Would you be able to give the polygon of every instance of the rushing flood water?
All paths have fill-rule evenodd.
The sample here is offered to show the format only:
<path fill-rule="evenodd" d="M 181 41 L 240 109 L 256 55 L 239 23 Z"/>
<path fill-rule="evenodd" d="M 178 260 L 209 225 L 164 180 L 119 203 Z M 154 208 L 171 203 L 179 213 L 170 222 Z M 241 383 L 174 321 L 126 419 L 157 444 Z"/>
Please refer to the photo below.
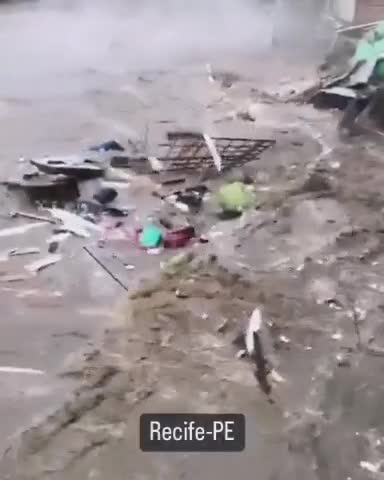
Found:
<path fill-rule="evenodd" d="M 263 48 L 269 42 L 270 36 L 269 26 L 263 19 L 259 9 L 250 0 L 177 1 L 173 0 L 137 2 L 79 0 L 70 2 L 45 0 L 38 2 L 30 2 L 17 6 L 6 6 L 1 9 L 0 20 L 0 55 L 2 67 L 0 73 L 0 95 L 16 97 L 47 96 L 93 88 L 100 83 L 108 82 L 108 78 L 123 76 L 129 72 L 146 69 L 153 69 L 198 56 L 203 58 L 219 52 L 232 53 L 252 48 L 252 50 Z"/>
<path fill-rule="evenodd" d="M 154 116 L 167 121 L 170 112 L 178 123 L 191 118 L 200 123 L 209 100 L 209 84 L 205 64 L 210 63 L 217 67 L 222 59 L 231 68 L 234 62 L 251 55 L 251 61 L 243 62 L 248 72 L 250 67 L 262 72 L 255 53 L 265 50 L 271 40 L 270 23 L 253 0 L 147 0 L 143 1 L 133 0 L 27 0 L 22 3 L 2 4 L 0 8 L 0 143 L 2 147 L 2 164 L 14 162 L 15 157 L 64 151 L 77 151 L 79 147 L 110 137 L 120 138 L 123 142 L 132 135 L 142 139 L 149 123 L 154 122 Z"/>

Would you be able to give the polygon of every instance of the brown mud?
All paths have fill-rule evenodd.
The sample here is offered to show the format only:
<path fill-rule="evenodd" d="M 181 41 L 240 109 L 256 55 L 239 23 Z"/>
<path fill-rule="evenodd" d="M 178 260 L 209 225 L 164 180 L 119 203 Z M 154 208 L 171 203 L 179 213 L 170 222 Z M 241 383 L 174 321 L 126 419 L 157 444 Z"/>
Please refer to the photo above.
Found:
<path fill-rule="evenodd" d="M 205 256 L 192 252 L 193 259 L 137 289 L 120 308 L 115 323 L 109 327 L 102 345 L 79 360 L 66 374 L 81 378 L 83 383 L 71 400 L 39 424 L 26 431 L 6 453 L 0 467 L 1 477 L 16 480 L 102 478 L 126 479 L 197 478 L 218 475 L 222 478 L 247 478 L 252 471 L 259 479 L 299 478 L 329 480 L 344 478 L 365 479 L 370 474 L 360 462 L 370 462 L 379 472 L 383 429 L 381 373 L 384 359 L 384 346 L 382 340 L 384 224 L 382 218 L 384 199 L 381 187 L 383 178 L 380 148 L 365 139 L 355 145 L 334 144 L 333 150 L 319 158 L 320 149 L 310 137 L 294 131 L 282 135 L 276 149 L 247 170 L 255 176 L 262 202 L 258 210 L 245 214 L 241 220 L 216 223 L 211 232 L 216 232 Z M 247 447 L 242 454 L 145 454 L 139 451 L 138 420 L 142 412 L 241 412 L 247 414 Z M 259 388 L 251 362 L 236 357 L 238 349 L 233 343 L 255 307 L 260 307 L 272 341 L 271 359 L 283 382 L 273 382 L 270 400 Z"/>

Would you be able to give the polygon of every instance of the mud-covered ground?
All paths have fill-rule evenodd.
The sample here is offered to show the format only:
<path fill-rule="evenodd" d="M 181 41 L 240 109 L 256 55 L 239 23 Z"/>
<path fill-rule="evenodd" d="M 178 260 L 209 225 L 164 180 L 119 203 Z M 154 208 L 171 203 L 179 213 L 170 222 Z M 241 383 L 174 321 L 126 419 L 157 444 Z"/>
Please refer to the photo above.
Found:
<path fill-rule="evenodd" d="M 144 285 L 120 303 L 115 321 L 107 328 L 102 344 L 72 366 L 68 374 L 81 378 L 83 383 L 72 398 L 49 417 L 29 429 L 9 448 L 1 464 L 1 477 L 13 479 L 55 479 L 76 480 L 82 478 L 193 479 L 211 476 L 268 479 L 357 479 L 380 478 L 383 434 L 381 373 L 383 366 L 384 346 L 382 340 L 383 210 L 381 147 L 366 139 L 355 139 L 348 144 L 339 142 L 335 133 L 336 119 L 307 107 L 288 104 L 259 102 L 256 108 L 263 112 L 260 124 L 279 140 L 274 150 L 247 166 L 247 174 L 253 177 L 261 204 L 257 210 L 247 212 L 241 219 L 224 222 L 205 218 L 211 241 L 204 252 L 192 248 L 193 258 Z M 241 412 L 247 415 L 247 444 L 244 453 L 222 454 L 145 454 L 139 451 L 138 420 L 142 412 Z M 260 390 L 249 361 L 235 357 L 238 349 L 233 343 L 255 307 L 260 307 L 274 348 L 267 354 L 282 379 L 272 383 L 271 399 Z M 235 127 L 247 129 L 249 124 L 234 123 Z"/>

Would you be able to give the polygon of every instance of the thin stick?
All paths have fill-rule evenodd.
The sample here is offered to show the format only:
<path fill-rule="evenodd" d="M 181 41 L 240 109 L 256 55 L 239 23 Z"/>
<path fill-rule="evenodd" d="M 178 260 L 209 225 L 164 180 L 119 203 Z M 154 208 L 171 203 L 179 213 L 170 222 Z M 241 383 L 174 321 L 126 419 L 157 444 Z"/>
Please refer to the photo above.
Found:
<path fill-rule="evenodd" d="M 84 245 L 84 250 L 88 253 L 105 272 L 109 274 L 112 279 L 121 286 L 124 290 L 128 292 L 128 288 L 108 269 L 89 249 L 85 246 Z"/>
<path fill-rule="evenodd" d="M 337 33 L 342 33 L 350 31 L 358 30 L 373 27 L 378 25 L 382 22 L 381 21 L 377 21 L 375 22 L 368 23 L 366 24 L 354 25 L 352 26 L 339 28 L 337 31 Z"/>
<path fill-rule="evenodd" d="M 21 217 L 29 219 L 47 222 L 52 224 L 56 224 L 57 223 L 56 220 L 53 219 L 48 217 L 37 215 L 25 212 L 15 212 L 10 215 L 13 217 Z"/>

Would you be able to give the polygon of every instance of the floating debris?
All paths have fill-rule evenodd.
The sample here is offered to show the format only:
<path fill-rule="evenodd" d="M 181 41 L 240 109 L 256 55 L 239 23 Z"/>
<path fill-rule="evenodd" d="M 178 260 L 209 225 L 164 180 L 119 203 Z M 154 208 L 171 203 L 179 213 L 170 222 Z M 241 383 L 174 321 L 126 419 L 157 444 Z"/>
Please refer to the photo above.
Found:
<path fill-rule="evenodd" d="M 110 140 L 103 143 L 99 145 L 92 146 L 88 149 L 91 151 L 98 152 L 117 151 L 121 151 L 119 152 L 125 151 L 124 147 L 121 146 L 118 142 L 114 140 Z"/>
<path fill-rule="evenodd" d="M 244 339 L 247 355 L 254 361 L 256 369 L 254 373 L 262 392 L 269 396 L 272 390 L 271 386 L 268 379 L 268 375 L 270 371 L 267 360 L 264 354 L 264 350 L 260 333 L 262 328 L 262 317 L 260 309 L 256 308 L 253 312 L 250 318 L 249 323 Z"/>
<path fill-rule="evenodd" d="M 279 339 L 282 343 L 288 344 L 291 343 L 291 340 L 287 337 L 283 335 L 281 335 L 280 334 Z"/>
<path fill-rule="evenodd" d="M 360 467 L 365 470 L 369 471 L 371 473 L 378 473 L 380 470 L 381 464 L 379 463 L 374 464 L 370 462 L 365 461 L 361 461 L 360 463 Z"/>
<path fill-rule="evenodd" d="M 0 276 L 0 282 L 3 283 L 13 283 L 17 282 L 24 281 L 30 278 L 30 276 L 29 275 L 15 274 L 14 275 L 10 274 L 11 275 L 6 275 Z"/>
<path fill-rule="evenodd" d="M 149 173 L 148 158 L 144 157 L 138 157 L 134 158 L 124 155 L 124 156 L 121 155 L 117 156 L 113 156 L 110 161 L 110 165 L 116 169 L 123 168 L 128 168 L 133 169 L 137 173 Z"/>
<path fill-rule="evenodd" d="M 236 358 L 240 359 L 245 357 L 247 353 L 245 349 L 243 349 L 239 350 L 236 354 Z"/>
<path fill-rule="evenodd" d="M 254 334 L 260 331 L 262 324 L 262 318 L 261 314 L 260 309 L 256 308 L 253 312 L 250 318 L 248 328 L 245 337 L 245 342 L 247 353 L 251 356 L 255 351 Z"/>
<path fill-rule="evenodd" d="M 6 366 L 0 366 L 0 373 L 19 373 L 37 375 L 44 375 L 45 373 L 44 371 L 35 369 L 27 368 L 16 367 Z"/>
<path fill-rule="evenodd" d="M 11 189 L 11 188 L 24 191 L 31 201 L 40 201 L 44 200 L 49 201 L 72 201 L 77 199 L 80 194 L 76 178 L 63 175 L 40 175 L 31 179 L 11 180 L 3 183 Z"/>
<path fill-rule="evenodd" d="M 32 165 L 36 166 L 38 169 L 47 174 L 54 175 L 62 174 L 81 179 L 95 178 L 103 175 L 104 171 L 104 167 L 98 162 L 91 158 L 85 158 L 75 155 L 74 156 L 52 157 L 31 160 Z"/>
<path fill-rule="evenodd" d="M 86 252 L 110 277 L 126 291 L 128 291 L 128 290 L 127 286 L 122 283 L 118 277 L 114 275 L 112 271 L 99 259 L 97 257 L 90 249 L 85 246 L 83 248 Z"/>
<path fill-rule="evenodd" d="M 164 143 L 158 146 L 167 151 L 165 155 L 149 159 L 144 157 L 111 159 L 111 166 L 130 168 L 137 173 L 146 174 L 153 172 L 151 161 L 157 171 L 175 172 L 202 171 L 213 169 L 220 172 L 232 168 L 239 167 L 248 162 L 259 159 L 263 152 L 274 145 L 277 141 L 268 139 L 251 139 L 224 137 L 213 137 L 197 132 L 181 132 L 168 132 L 168 143 Z"/>
<path fill-rule="evenodd" d="M 181 248 L 186 246 L 195 236 L 195 229 L 192 227 L 187 227 L 182 229 L 167 233 L 164 238 L 164 248 Z"/>
<path fill-rule="evenodd" d="M 216 329 L 217 332 L 221 334 L 224 334 L 227 330 L 229 326 L 230 323 L 228 319 L 226 317 L 218 326 Z"/>
<path fill-rule="evenodd" d="M 285 378 L 280 375 L 275 369 L 272 369 L 270 373 L 271 380 L 272 380 L 277 383 L 285 383 L 287 382 Z"/>
<path fill-rule="evenodd" d="M 38 223 L 32 223 L 21 225 L 16 227 L 12 227 L 1 230 L 0 231 L 0 236 L 1 238 L 15 235 L 22 235 L 35 228 L 46 226 L 46 222 L 42 222 Z"/>
<path fill-rule="evenodd" d="M 135 210 L 135 207 L 131 206 L 126 206 L 128 207 L 105 207 L 102 212 L 112 217 L 125 217 L 127 216 Z"/>
<path fill-rule="evenodd" d="M 241 166 L 250 161 L 257 160 L 263 152 L 275 144 L 275 140 L 265 139 L 251 139 L 224 137 L 209 137 L 208 143 L 212 148 L 212 141 L 215 149 L 211 152 L 206 141 L 206 137 L 200 133 L 192 132 L 170 132 L 168 135 L 169 144 L 161 146 L 168 146 L 169 150 L 167 156 L 161 159 L 166 165 L 166 171 L 187 170 L 203 170 L 220 167 L 220 171 Z M 212 157 L 215 152 L 216 160 Z"/>
<path fill-rule="evenodd" d="M 70 237 L 71 233 L 67 232 L 63 232 L 54 235 L 47 239 L 49 253 L 55 253 L 59 248 L 62 243 Z"/>
<path fill-rule="evenodd" d="M 175 206 L 183 204 L 182 205 L 188 212 L 190 208 L 192 209 L 199 209 L 204 199 L 204 196 L 209 192 L 208 188 L 204 185 L 198 185 L 194 187 L 189 187 L 182 191 L 177 191 L 166 197 L 162 197 Z"/>
<path fill-rule="evenodd" d="M 161 231 L 157 226 L 153 225 L 149 225 L 143 229 L 140 233 L 139 240 L 142 247 L 149 249 L 158 248 L 161 244 L 163 240 L 163 235 Z"/>
<path fill-rule="evenodd" d="M 173 179 L 165 180 L 161 182 L 161 185 L 164 186 L 171 186 L 187 182 L 185 178 L 175 178 Z"/>
<path fill-rule="evenodd" d="M 177 202 L 175 198 L 170 197 L 170 198 L 167 199 L 171 205 L 172 205 L 179 210 L 184 213 L 189 213 L 190 211 L 190 210 L 189 206 L 182 202 Z"/>
<path fill-rule="evenodd" d="M 61 260 L 62 259 L 62 255 L 58 254 L 51 254 L 53 255 L 48 255 L 47 257 L 38 260 L 25 266 L 25 268 L 28 272 L 33 273 L 37 273 L 42 270 L 50 266 L 55 264 Z"/>
<path fill-rule="evenodd" d="M 46 222 L 54 224 L 56 223 L 54 219 L 47 217 L 34 214 L 26 212 L 14 212 L 10 214 L 11 218 L 15 218 L 20 217 L 38 221 L 43 222 L 41 221 Z"/>
<path fill-rule="evenodd" d="M 103 205 L 112 202 L 118 195 L 117 191 L 113 188 L 107 187 L 103 187 L 105 188 L 101 188 L 98 192 L 94 194 L 93 198 L 98 202 Z"/>
<path fill-rule="evenodd" d="M 117 168 L 113 168 L 113 166 L 106 168 L 104 175 L 104 179 L 107 181 L 112 182 L 124 182 L 129 183 L 133 181 L 135 177 L 134 177 L 130 174 L 120 170 Z"/>
<path fill-rule="evenodd" d="M 220 155 L 217 150 L 214 140 L 209 136 L 209 135 L 205 134 L 203 136 L 206 144 L 212 156 L 215 166 L 219 173 L 222 169 L 222 160 Z"/>
<path fill-rule="evenodd" d="M 334 340 L 340 341 L 338 340 L 340 340 L 344 337 L 343 336 L 341 332 L 337 332 L 330 337 Z"/>
<path fill-rule="evenodd" d="M 181 290 L 179 289 L 178 288 L 175 292 L 176 297 L 181 299 L 185 299 L 189 298 L 189 295 Z"/>
<path fill-rule="evenodd" d="M 24 248 L 18 248 L 14 249 L 9 252 L 9 256 L 20 256 L 36 254 L 40 253 L 40 249 L 36 247 L 28 247 Z"/>
<path fill-rule="evenodd" d="M 336 361 L 338 366 L 341 367 L 349 367 L 351 366 L 351 362 L 347 355 L 342 353 L 340 353 L 336 355 Z"/>
<path fill-rule="evenodd" d="M 165 167 L 164 164 L 156 157 L 152 156 L 147 158 L 153 171 L 155 172 L 159 172 L 163 171 Z"/>
<path fill-rule="evenodd" d="M 256 200 L 253 192 L 252 187 L 248 186 L 241 182 L 234 182 L 222 186 L 219 190 L 217 195 L 217 199 L 220 206 L 224 212 L 229 212 L 240 213 L 256 204 Z"/>
<path fill-rule="evenodd" d="M 53 217 L 58 219 L 62 222 L 62 226 L 60 226 L 60 230 L 72 233 L 77 236 L 84 238 L 89 238 L 90 236 L 89 230 L 96 232 L 101 233 L 102 231 L 100 227 L 90 222 L 75 214 L 62 209 L 56 208 L 47 209 Z"/>

